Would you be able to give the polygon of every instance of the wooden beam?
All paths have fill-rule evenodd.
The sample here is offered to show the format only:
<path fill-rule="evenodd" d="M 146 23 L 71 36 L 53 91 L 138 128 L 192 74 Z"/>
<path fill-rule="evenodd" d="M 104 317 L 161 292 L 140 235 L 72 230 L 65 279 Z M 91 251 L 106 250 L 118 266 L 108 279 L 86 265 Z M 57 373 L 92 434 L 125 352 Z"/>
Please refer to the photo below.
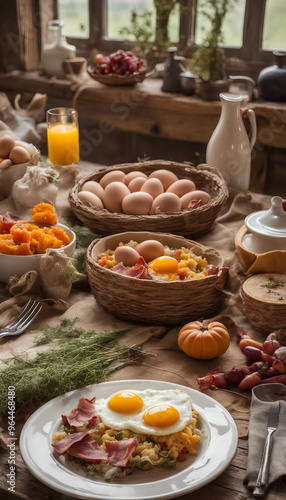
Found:
<path fill-rule="evenodd" d="M 89 128 L 96 127 L 102 122 L 108 123 L 111 128 L 126 132 L 142 134 L 149 136 L 190 142 L 207 143 L 219 119 L 221 111 L 221 101 L 205 101 L 196 96 L 188 97 L 178 93 L 174 94 L 161 91 L 162 80 L 148 79 L 134 87 L 108 87 L 88 79 L 83 82 L 81 90 L 77 94 L 70 81 L 47 78 L 36 73 L 16 72 L 12 74 L 0 74 L 0 88 L 4 91 L 13 92 L 41 92 L 46 94 L 60 105 L 63 100 L 70 105 L 76 106 L 80 115 L 82 126 Z M 257 144 L 286 149 L 286 103 L 269 102 L 263 100 L 250 102 L 247 107 L 255 111 L 258 129 Z"/>

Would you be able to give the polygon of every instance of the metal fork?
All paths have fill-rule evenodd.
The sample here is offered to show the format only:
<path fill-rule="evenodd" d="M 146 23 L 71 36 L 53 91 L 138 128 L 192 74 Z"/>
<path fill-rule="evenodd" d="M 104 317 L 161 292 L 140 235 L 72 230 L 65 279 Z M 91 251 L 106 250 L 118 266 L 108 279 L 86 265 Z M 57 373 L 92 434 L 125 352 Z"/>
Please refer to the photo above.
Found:
<path fill-rule="evenodd" d="M 42 306 L 38 299 L 29 299 L 28 301 L 22 309 L 18 316 L 7 326 L 0 330 L 0 338 L 5 336 L 12 335 L 18 335 L 24 332 L 40 312 L 42 308 Z"/>

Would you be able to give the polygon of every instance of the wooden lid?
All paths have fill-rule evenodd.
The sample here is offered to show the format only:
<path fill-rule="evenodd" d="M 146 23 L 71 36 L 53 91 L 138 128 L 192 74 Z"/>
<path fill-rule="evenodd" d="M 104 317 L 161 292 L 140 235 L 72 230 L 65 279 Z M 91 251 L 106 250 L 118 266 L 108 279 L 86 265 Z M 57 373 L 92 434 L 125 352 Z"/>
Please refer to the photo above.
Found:
<path fill-rule="evenodd" d="M 249 278 L 243 283 L 242 288 L 242 292 L 246 294 L 250 298 L 256 301 L 260 301 L 269 304 L 268 303 L 286 306 L 286 274 L 269 273 L 267 274 L 262 274 L 254 275 Z"/>

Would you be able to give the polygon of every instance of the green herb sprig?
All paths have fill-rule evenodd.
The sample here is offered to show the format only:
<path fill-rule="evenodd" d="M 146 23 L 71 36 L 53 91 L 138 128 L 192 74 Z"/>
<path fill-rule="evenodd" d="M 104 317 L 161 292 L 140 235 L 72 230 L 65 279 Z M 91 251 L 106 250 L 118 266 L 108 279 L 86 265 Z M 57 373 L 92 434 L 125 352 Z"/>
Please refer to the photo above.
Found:
<path fill-rule="evenodd" d="M 75 326 L 75 320 L 63 320 L 61 324 L 53 328 L 47 327 L 41 337 L 36 341 L 37 345 L 48 343 L 52 348 L 45 352 L 38 353 L 35 358 L 30 360 L 21 356 L 15 356 L 5 361 L 7 367 L 0 372 L 0 414 L 6 413 L 8 400 L 7 395 L 8 387 L 14 385 L 16 397 L 15 402 L 18 409 L 23 405 L 35 403 L 42 403 L 70 391 L 103 381 L 109 374 L 131 362 L 140 360 L 144 353 L 138 348 L 119 345 L 119 340 L 123 337 L 127 330 L 99 333 L 82 329 Z"/>

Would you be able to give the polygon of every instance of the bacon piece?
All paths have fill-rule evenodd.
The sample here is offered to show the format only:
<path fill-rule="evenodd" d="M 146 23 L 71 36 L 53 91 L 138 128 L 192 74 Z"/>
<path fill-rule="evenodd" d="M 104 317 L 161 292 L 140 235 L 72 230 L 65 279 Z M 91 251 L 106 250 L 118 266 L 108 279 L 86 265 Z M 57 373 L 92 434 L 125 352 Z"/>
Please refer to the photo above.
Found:
<path fill-rule="evenodd" d="M 16 221 L 12 219 L 8 211 L 2 216 L 0 216 L 0 234 L 9 234 L 11 228 L 15 223 L 16 225 Z"/>
<path fill-rule="evenodd" d="M 89 463 L 97 463 L 101 461 L 107 462 L 108 458 L 108 454 L 104 450 L 100 448 L 98 444 L 90 435 L 91 434 L 86 434 L 83 439 L 73 444 L 67 451 L 68 454 L 74 457 L 82 459 Z"/>
<path fill-rule="evenodd" d="M 92 422 L 93 427 L 99 423 L 100 423 L 100 418 L 95 415 L 95 406 L 94 408 L 95 396 L 94 398 L 88 399 L 84 398 L 80 398 L 76 408 L 70 412 L 66 414 L 62 415 L 62 421 L 64 425 L 76 429 L 89 426 Z"/>
<path fill-rule="evenodd" d="M 208 268 L 207 272 L 209 276 L 212 275 L 216 275 L 219 271 L 219 267 L 217 266 L 210 266 L 212 267 Z"/>
<path fill-rule="evenodd" d="M 120 467 L 126 467 L 130 457 L 138 445 L 140 440 L 136 437 L 128 439 L 124 439 L 120 441 L 105 441 L 106 448 L 108 453 L 108 464 L 113 466 Z"/>
<path fill-rule="evenodd" d="M 227 372 L 223 372 L 219 373 L 209 374 L 203 377 L 199 378 L 197 378 L 198 383 L 201 390 L 204 390 L 208 388 L 213 387 L 224 389 L 227 388 Z"/>
<path fill-rule="evenodd" d="M 124 266 L 122 262 L 119 262 L 119 263 L 115 265 L 112 269 L 112 271 L 117 272 L 119 274 L 125 274 L 126 272 L 129 268 L 125 266 Z"/>
<path fill-rule="evenodd" d="M 82 432 L 78 432 L 80 433 L 75 433 L 67 435 L 66 437 L 54 443 L 52 443 L 52 445 L 57 453 L 59 454 L 57 455 L 64 455 L 71 446 L 80 441 L 86 436 L 86 433 Z"/>
<path fill-rule="evenodd" d="M 140 256 L 137 262 L 133 267 L 129 268 L 126 274 L 130 275 L 129 276 L 143 279 L 147 279 L 151 280 L 153 279 L 151 275 L 149 273 L 147 264 L 142 256 Z"/>

